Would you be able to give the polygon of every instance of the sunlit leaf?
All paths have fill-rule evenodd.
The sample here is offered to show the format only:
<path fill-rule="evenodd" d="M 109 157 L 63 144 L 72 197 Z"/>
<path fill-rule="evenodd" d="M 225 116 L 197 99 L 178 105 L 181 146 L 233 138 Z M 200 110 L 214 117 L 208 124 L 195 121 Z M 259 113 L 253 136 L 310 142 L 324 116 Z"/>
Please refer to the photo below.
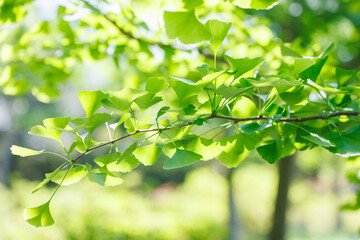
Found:
<path fill-rule="evenodd" d="M 273 7 L 278 4 L 279 0 L 234 0 L 233 3 L 238 6 L 242 8 L 263 9 L 269 9 Z"/>
<path fill-rule="evenodd" d="M 49 207 L 50 201 L 49 201 L 44 204 L 33 208 L 26 208 L 24 211 L 24 217 L 27 222 L 32 225 L 36 227 L 43 227 L 50 226 L 54 224 L 54 221 L 51 215 Z"/>
<path fill-rule="evenodd" d="M 160 155 L 162 151 L 161 148 L 158 147 L 154 144 L 153 144 L 146 146 L 142 147 L 138 147 L 133 153 L 138 160 L 140 162 L 145 166 L 154 164 Z"/>
<path fill-rule="evenodd" d="M 62 185 L 70 185 L 78 182 L 85 177 L 87 173 L 87 169 L 83 166 L 80 165 L 70 169 L 66 176 L 66 177 L 62 183 Z M 63 179 L 67 171 L 68 170 L 64 170 L 59 172 L 55 176 L 51 178 L 51 181 L 56 183 L 59 184 Z M 51 173 L 44 175 L 47 177 L 48 177 L 53 173 Z"/>
<path fill-rule="evenodd" d="M 131 155 L 128 155 L 128 156 L 121 160 L 118 160 L 109 164 L 107 164 L 107 168 L 109 171 L 118 172 L 122 172 L 124 173 L 132 171 L 134 169 L 139 166 L 140 163 L 135 156 Z"/>
<path fill-rule="evenodd" d="M 154 93 L 149 92 L 149 93 L 143 95 L 135 99 L 134 102 L 138 105 L 142 112 L 143 111 L 144 111 L 155 104 L 161 101 L 163 99 L 160 97 L 156 97 Z"/>
<path fill-rule="evenodd" d="M 17 155 L 23 157 L 31 156 L 36 155 L 38 155 L 44 153 L 43 151 L 38 151 L 22 147 L 14 145 L 12 145 L 10 149 L 13 155 Z"/>
<path fill-rule="evenodd" d="M 43 121 L 43 126 L 39 125 L 32 127 L 30 131 L 29 130 L 29 134 L 53 139 L 59 141 L 57 142 L 61 142 L 60 137 L 63 131 L 58 129 L 64 129 L 70 121 L 71 117 L 67 117 L 65 118 L 48 118 Z"/>
<path fill-rule="evenodd" d="M 164 14 L 165 29 L 167 34 L 170 39 L 178 38 L 182 43 L 187 44 L 197 43 L 202 41 L 211 39 L 211 35 L 204 25 L 198 20 L 193 11 L 185 12 L 171 12 L 165 11 Z"/>
<path fill-rule="evenodd" d="M 235 76 L 233 77 L 237 78 L 248 72 L 256 67 L 264 61 L 264 59 L 260 57 L 254 58 L 245 58 L 235 59 L 228 56 L 225 56 L 225 58 L 228 62 L 230 64 L 231 68 L 235 73 Z"/>
<path fill-rule="evenodd" d="M 145 90 L 151 92 L 156 93 L 161 91 L 167 87 L 168 86 L 165 81 L 165 80 L 157 78 L 150 78 L 148 79 L 147 80 Z"/>
<path fill-rule="evenodd" d="M 107 96 L 101 91 L 92 91 L 94 92 L 88 91 L 83 91 L 78 94 L 78 96 L 80 101 L 86 113 L 87 117 L 90 117 L 96 110 L 100 108 L 102 104 L 101 101 Z"/>
<path fill-rule="evenodd" d="M 90 133 L 100 126 L 113 119 L 113 118 L 110 114 L 106 113 L 95 113 L 97 114 L 93 114 L 88 118 L 78 118 L 70 120 L 76 125 L 90 132 Z"/>
<path fill-rule="evenodd" d="M 228 23 L 224 22 L 214 19 L 211 20 L 208 20 L 205 25 L 205 26 L 208 30 L 210 33 L 212 37 L 210 41 L 210 42 L 214 49 L 215 54 L 221 45 L 225 38 L 231 26 L 231 23 Z"/>
<path fill-rule="evenodd" d="M 240 135 L 235 135 L 233 136 L 227 137 L 222 139 L 217 143 L 219 148 L 223 151 L 216 157 L 222 164 L 229 168 L 235 167 L 240 164 L 247 155 L 248 153 L 247 149 L 244 148 L 244 142 Z"/>
<path fill-rule="evenodd" d="M 32 193 L 35 193 L 36 192 L 44 186 L 54 178 L 60 171 L 63 167 L 63 165 L 62 165 L 52 172 L 45 175 L 46 177 L 43 181 L 38 184 L 33 190 Z"/>
<path fill-rule="evenodd" d="M 183 4 L 185 9 L 187 9 L 191 10 L 198 6 L 202 5 L 204 0 L 182 0 Z"/>

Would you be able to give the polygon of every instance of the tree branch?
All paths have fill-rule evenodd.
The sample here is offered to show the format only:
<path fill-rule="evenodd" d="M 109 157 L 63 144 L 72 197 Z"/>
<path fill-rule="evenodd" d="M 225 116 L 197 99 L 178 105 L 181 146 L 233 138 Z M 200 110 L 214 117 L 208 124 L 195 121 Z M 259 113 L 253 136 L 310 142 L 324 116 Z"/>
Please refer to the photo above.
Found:
<path fill-rule="evenodd" d="M 180 125 L 174 127 L 158 128 L 138 130 L 132 133 L 126 135 L 98 145 L 90 148 L 85 151 L 75 158 L 72 162 L 75 162 L 83 156 L 88 153 L 94 150 L 102 147 L 119 141 L 140 133 L 154 132 L 158 131 L 159 132 L 190 126 L 195 124 L 194 121 L 188 123 Z M 339 111 L 326 116 L 327 115 L 322 115 L 306 117 L 302 118 L 281 118 L 276 121 L 281 122 L 305 122 L 315 120 L 325 120 L 331 118 L 342 116 L 356 116 L 360 115 L 360 112 L 351 112 Z M 235 123 L 249 121 L 261 121 L 268 120 L 270 117 L 261 116 L 245 118 L 236 118 L 228 116 L 215 115 L 211 115 L 203 119 L 207 120 L 214 119 L 220 119 L 232 121 Z"/>

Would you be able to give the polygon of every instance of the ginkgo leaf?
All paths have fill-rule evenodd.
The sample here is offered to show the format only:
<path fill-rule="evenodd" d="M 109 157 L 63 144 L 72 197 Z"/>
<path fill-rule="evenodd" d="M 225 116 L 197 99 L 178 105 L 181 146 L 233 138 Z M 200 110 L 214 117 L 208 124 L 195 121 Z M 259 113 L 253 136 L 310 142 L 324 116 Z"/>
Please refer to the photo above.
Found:
<path fill-rule="evenodd" d="M 56 140 L 61 143 L 60 137 L 63 131 L 60 129 L 64 129 L 70 121 L 71 119 L 70 117 L 67 117 L 63 118 L 48 118 L 42 121 L 44 126 L 39 125 L 32 127 L 30 131 L 29 130 L 29 134 L 39 136 Z"/>
<path fill-rule="evenodd" d="M 205 26 L 198 20 L 193 11 L 183 12 L 171 12 L 165 11 L 164 14 L 165 29 L 167 34 L 170 39 L 178 38 L 182 43 L 187 44 L 197 43 L 202 41 L 211 39 L 211 35 Z"/>
<path fill-rule="evenodd" d="M 261 9 L 269 9 L 273 7 L 278 4 L 279 0 L 234 0 L 233 3 L 234 4 L 242 8 Z"/>
<path fill-rule="evenodd" d="M 186 150 L 180 149 L 176 149 L 176 150 L 175 154 L 171 157 L 171 159 L 162 167 L 167 170 L 171 169 L 178 168 L 190 165 L 198 161 L 202 158 L 202 156 L 193 152 Z"/>
<path fill-rule="evenodd" d="M 225 38 L 231 26 L 231 23 L 228 23 L 220 21 L 215 19 L 210 19 L 212 20 L 208 20 L 205 24 L 206 29 L 207 28 L 210 33 L 212 37 L 210 41 L 210 42 L 214 49 L 215 55 L 218 49 L 221 45 Z"/>
<path fill-rule="evenodd" d="M 12 145 L 10 149 L 13 155 L 17 155 L 23 157 L 38 155 L 44 153 L 43 151 L 38 151 L 22 147 L 14 145 Z"/>
<path fill-rule="evenodd" d="M 55 176 L 51 178 L 51 181 L 56 183 L 59 184 L 64 185 L 64 186 L 73 184 L 78 182 L 83 179 L 86 175 L 87 174 L 87 170 L 84 166 L 80 165 L 70 169 L 67 174 L 65 180 L 64 178 L 67 171 L 68 170 L 64 170 L 59 172 Z M 46 177 L 50 176 L 53 173 L 48 173 L 50 174 L 45 174 Z"/>
<path fill-rule="evenodd" d="M 36 227 L 43 227 L 50 226 L 54 224 L 54 221 L 51 215 L 49 207 L 50 201 L 49 201 L 44 204 L 33 208 L 26 208 L 24 211 L 24 219 L 30 224 Z"/>
<path fill-rule="evenodd" d="M 158 147 L 154 144 L 153 144 L 146 146 L 142 147 L 138 147 L 133 153 L 138 160 L 139 161 L 146 166 L 154 164 L 160 155 L 162 151 L 161 148 Z"/>
<path fill-rule="evenodd" d="M 102 104 L 101 102 L 106 96 L 106 94 L 101 91 L 92 91 L 94 92 L 88 91 L 83 91 L 78 94 L 78 96 L 80 101 L 86 113 L 87 117 L 90 117 L 94 112 L 100 108 Z"/>

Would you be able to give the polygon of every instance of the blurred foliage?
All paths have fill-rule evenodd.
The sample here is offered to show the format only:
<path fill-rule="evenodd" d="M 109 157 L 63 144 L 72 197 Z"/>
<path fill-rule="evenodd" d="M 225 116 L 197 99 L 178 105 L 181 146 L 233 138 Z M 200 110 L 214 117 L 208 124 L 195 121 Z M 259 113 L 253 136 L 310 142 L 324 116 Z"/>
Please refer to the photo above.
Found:
<path fill-rule="evenodd" d="M 0 237 L 5 240 L 26 239 L 143 239 L 224 239 L 227 233 L 227 183 L 225 177 L 217 165 L 201 167 L 189 172 L 183 184 L 168 183 L 163 184 L 145 192 L 142 187 L 146 180 L 137 171 L 127 175 L 122 188 L 116 187 L 102 188 L 86 181 L 76 186 L 62 187 L 60 196 L 51 203 L 58 206 L 52 211 L 58 223 L 50 228 L 36 229 L 24 222 L 21 216 L 23 207 L 29 204 L 35 205 L 45 199 L 53 190 L 49 188 L 40 192 L 36 200 L 28 194 L 36 183 L 18 178 L 14 179 L 12 191 L 1 188 L 2 197 L 0 207 L 1 214 Z M 333 160 L 338 162 L 339 166 L 336 170 L 324 158 L 314 156 L 322 156 L 325 151 L 312 151 L 306 153 L 308 157 L 312 158 L 320 164 L 323 178 L 316 180 L 297 176 L 293 185 L 290 190 L 290 215 L 288 239 L 352 239 L 356 238 L 357 223 L 359 219 L 359 215 L 353 212 L 337 212 L 339 201 L 332 189 L 335 179 L 333 175 L 328 175 L 329 171 L 336 173 L 340 169 L 344 170 L 344 161 Z M 272 208 L 275 198 L 274 192 L 276 180 L 276 168 L 257 163 L 251 162 L 257 159 L 248 160 L 234 173 L 234 181 L 236 185 L 236 200 L 240 203 L 237 210 L 246 231 L 245 239 L 263 239 L 270 226 Z M 347 187 L 341 186 L 341 195 L 349 195 L 351 190 Z M 341 225 L 336 227 L 337 219 L 341 219 Z M 297 161 L 299 165 L 304 156 L 300 156 Z M 339 181 L 344 183 L 345 179 Z"/>
<path fill-rule="evenodd" d="M 282 67 L 281 46 L 286 46 L 303 56 L 317 56 L 333 42 L 337 44 L 322 72 L 322 79 L 333 81 L 336 75 L 334 65 L 346 69 L 359 69 L 360 55 L 360 1 L 320 0 L 282 1 L 269 11 L 238 8 L 236 3 L 249 1 L 204 1 L 203 5 L 197 5 L 199 1 L 156 1 L 146 1 L 150 5 L 144 5 L 142 1 L 108 0 L 90 1 L 91 7 L 83 1 L 40 1 L 2 0 L 0 12 L 0 87 L 3 94 L 22 96 L 10 101 L 10 110 L 15 112 L 12 118 L 13 129 L 27 129 L 41 122 L 44 118 L 75 114 L 79 117 L 83 117 L 79 102 L 74 97 L 79 90 L 105 88 L 117 90 L 125 87 L 144 88 L 146 78 L 173 75 L 189 79 L 200 78 L 201 74 L 195 71 L 194 67 L 206 63 L 211 66 L 213 62 L 210 44 L 205 42 L 194 45 L 185 45 L 177 41 L 166 40 L 162 17 L 159 6 L 174 10 L 196 8 L 196 13 L 201 22 L 213 17 L 233 23 L 230 31 L 218 53 L 218 67 L 227 68 L 227 64 L 222 57 L 225 53 L 235 58 L 264 56 L 265 60 L 258 73 L 274 73 Z M 85 239 L 95 236 L 108 236 L 114 238 L 141 239 L 147 234 L 155 239 L 167 239 L 169 233 L 143 233 L 133 236 L 131 231 L 117 231 L 117 224 L 133 231 L 138 219 L 130 226 L 120 222 L 110 223 L 111 229 L 99 229 L 100 224 L 85 220 L 95 217 L 84 211 L 84 216 L 80 216 L 75 225 L 83 223 L 79 230 Z M 203 226 L 197 226 L 188 219 L 183 224 L 171 223 L 170 229 L 186 239 L 211 239 L 208 229 L 214 229 L 214 239 L 218 236 L 223 236 L 225 231 L 224 222 L 206 223 L 207 216 L 198 222 L 205 221 Z M 304 196 L 312 196 L 309 192 L 318 176 L 324 176 L 324 164 L 305 156 L 299 163 L 304 172 L 302 178 L 312 176 L 307 184 L 295 184 L 292 194 L 299 192 Z M 16 161 L 15 169 L 23 175 L 31 179 L 40 179 L 44 172 L 50 172 L 56 165 L 50 157 L 41 163 L 41 158 L 37 161 Z M 245 222 L 247 229 L 252 229 L 256 232 L 266 233 L 268 226 L 263 223 L 271 214 L 269 209 L 264 211 L 266 217 L 259 219 L 263 212 L 246 213 L 246 209 L 242 209 L 250 220 Z M 360 207 L 358 186 L 359 182 L 359 160 L 349 161 L 349 180 L 354 183 L 353 190 L 358 192 L 358 198 L 344 207 L 346 209 L 356 209 Z M 303 214 L 309 217 L 321 206 L 337 207 L 339 203 L 332 202 L 334 197 L 330 193 L 318 203 L 310 200 L 305 201 L 311 210 L 291 210 L 294 215 Z M 141 168 L 139 172 L 148 176 L 151 181 L 160 185 L 173 176 L 166 177 L 156 168 L 149 169 Z M 50 143 L 27 137 L 22 137 L 28 146 L 51 149 L 59 149 Z M 30 189 L 25 190 L 14 183 L 15 194 L 6 191 L 10 198 L 17 199 Z M 78 197 L 77 202 L 88 199 L 80 195 L 90 192 L 95 187 L 83 188 L 78 186 L 75 192 Z M 69 229 L 67 222 L 58 217 L 59 224 L 70 231 L 68 239 L 77 239 L 75 229 Z M 292 222 L 315 231 L 303 220 L 290 218 Z M 256 164 L 245 180 L 260 175 Z M 189 168 L 177 172 L 177 182 L 181 182 Z M 59 102 L 47 106 L 35 100 L 47 103 L 60 98 Z M 61 228 L 55 231 L 60 236 L 68 236 Z M 111 214 L 115 208 L 108 207 L 104 214 Z M 135 196 L 133 200 L 143 203 L 141 196 Z M 250 198 L 243 206 L 250 206 L 254 199 Z M 108 196 L 97 192 L 92 198 Z M 152 206 L 142 210 L 145 214 L 152 210 Z M 329 229 L 320 224 L 317 218 L 314 225 Z M 269 189 L 259 184 L 264 194 Z M 56 205 L 65 204 L 65 201 L 57 200 Z M 69 189 L 68 200 L 73 196 Z M 337 166 L 334 160 L 328 164 Z M 149 224 L 155 224 L 155 221 L 148 220 Z M 199 227 L 194 231 L 192 224 Z M 108 220 L 106 216 L 98 219 Z M 2 95 L 1 99 L 10 99 Z M 67 205 L 57 209 L 66 209 Z M 324 209 L 317 214 L 324 214 Z M 269 183 L 275 179 L 271 176 Z M 132 195 L 129 191 L 124 195 Z M 76 212 L 73 208 L 68 212 Z M 181 225 L 181 229 L 174 229 Z M 236 192 L 241 192 L 242 187 Z"/>

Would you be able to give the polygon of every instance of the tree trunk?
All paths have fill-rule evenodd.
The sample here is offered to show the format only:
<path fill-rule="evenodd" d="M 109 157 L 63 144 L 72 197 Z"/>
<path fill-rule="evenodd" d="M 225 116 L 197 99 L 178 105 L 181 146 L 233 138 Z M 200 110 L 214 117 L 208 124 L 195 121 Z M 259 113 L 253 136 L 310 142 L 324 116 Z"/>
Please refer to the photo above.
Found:
<path fill-rule="evenodd" d="M 288 156 L 282 159 L 278 163 L 278 172 L 279 178 L 278 189 L 273 218 L 273 225 L 268 238 L 270 240 L 284 240 L 286 227 L 286 214 L 288 199 L 288 191 L 291 178 L 292 170 L 294 164 L 295 154 L 294 155 Z"/>
<path fill-rule="evenodd" d="M 229 240 L 240 240 L 241 238 L 241 231 L 240 224 L 237 213 L 234 195 L 234 190 L 232 180 L 233 174 L 235 169 L 231 168 L 230 168 L 227 174 L 228 189 L 229 213 Z"/>

